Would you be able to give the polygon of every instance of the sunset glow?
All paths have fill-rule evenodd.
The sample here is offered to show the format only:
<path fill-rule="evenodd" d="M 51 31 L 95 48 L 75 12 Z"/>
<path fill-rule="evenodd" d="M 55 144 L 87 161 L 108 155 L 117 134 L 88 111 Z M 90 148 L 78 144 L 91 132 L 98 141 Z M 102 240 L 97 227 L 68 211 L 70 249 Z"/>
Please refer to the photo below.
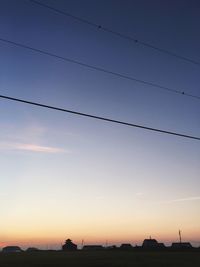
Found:
<path fill-rule="evenodd" d="M 164 243 L 169 244 L 178 240 L 178 230 L 182 230 L 182 238 L 196 246 L 200 246 L 200 141 L 175 136 L 83 117 L 75 115 L 0 99 L 0 162 L 1 166 L 0 185 L 0 247 L 13 244 L 26 248 L 32 246 L 44 248 L 59 248 L 66 238 L 70 238 L 80 246 L 83 239 L 85 244 L 119 244 L 124 243 L 141 244 L 144 239 L 151 236 Z M 200 106 L 197 99 L 166 91 L 92 69 L 18 47 L 0 41 L 1 60 L 0 67 L 0 76 L 1 94 L 9 95 L 59 107 L 147 126 L 196 136 L 200 136 L 200 126 L 199 122 Z M 44 9 L 27 1 L 0 1 L 0 27 L 1 37 L 83 62 L 136 78 L 174 88 L 190 94 L 200 95 L 199 86 L 200 82 L 199 67 L 133 42 L 126 40 Z M 94 1 L 84 0 L 84 7 L 81 1 L 48 0 L 49 4 L 110 28 L 138 38 L 153 45 L 157 43 L 162 48 L 199 60 L 200 36 L 193 31 L 200 24 L 200 17 L 196 8 L 179 1 L 170 6 L 167 1 L 144 1 L 130 1 Z"/>

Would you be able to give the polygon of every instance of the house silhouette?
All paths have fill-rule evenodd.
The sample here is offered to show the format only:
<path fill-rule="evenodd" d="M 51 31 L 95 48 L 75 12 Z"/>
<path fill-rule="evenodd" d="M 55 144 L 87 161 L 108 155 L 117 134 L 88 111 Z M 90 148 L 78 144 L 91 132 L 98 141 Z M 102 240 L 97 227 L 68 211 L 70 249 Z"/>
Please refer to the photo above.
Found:
<path fill-rule="evenodd" d="M 3 248 L 2 251 L 3 252 L 9 253 L 22 252 L 22 249 L 18 246 L 7 246 Z"/>
<path fill-rule="evenodd" d="M 66 243 L 62 246 L 62 250 L 67 251 L 73 251 L 77 250 L 77 245 L 72 242 L 71 239 L 68 239 L 64 242 Z"/>
<path fill-rule="evenodd" d="M 159 244 L 156 239 L 154 239 L 148 238 L 150 239 L 146 239 L 143 241 L 142 248 L 159 248 L 160 247 Z"/>
<path fill-rule="evenodd" d="M 186 249 L 193 248 L 190 242 L 174 242 L 176 243 L 172 243 L 171 248 L 178 249 Z"/>

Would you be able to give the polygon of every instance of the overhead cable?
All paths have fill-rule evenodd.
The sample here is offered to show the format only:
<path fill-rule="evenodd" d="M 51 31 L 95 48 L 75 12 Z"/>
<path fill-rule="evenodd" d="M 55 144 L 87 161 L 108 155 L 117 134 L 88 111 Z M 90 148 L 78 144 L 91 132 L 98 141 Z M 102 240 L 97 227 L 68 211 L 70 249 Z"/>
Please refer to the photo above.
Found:
<path fill-rule="evenodd" d="M 135 78 L 135 77 L 120 73 L 109 70 L 106 69 L 98 66 L 93 65 L 70 58 L 62 56 L 52 53 L 51 52 L 29 46 L 22 43 L 17 42 L 13 41 L 3 38 L 0 37 L 0 41 L 12 45 L 26 49 L 30 51 L 35 52 L 49 56 L 71 63 L 97 71 L 109 74 L 113 76 L 128 80 L 130 80 L 144 85 L 153 87 L 158 88 L 165 91 L 182 95 L 200 100 L 200 96 L 191 94 L 186 92 L 183 90 L 181 90 L 164 86 L 159 84 Z"/>
<path fill-rule="evenodd" d="M 192 59 L 188 57 L 183 56 L 173 52 L 166 49 L 161 48 L 133 37 L 119 32 L 115 31 L 100 24 L 97 24 L 91 21 L 81 17 L 77 16 L 74 15 L 70 13 L 56 8 L 40 2 L 35 0 L 28 0 L 31 2 L 38 5 L 68 17 L 75 20 L 93 27 L 97 29 L 111 34 L 116 36 L 127 40 L 143 46 L 157 51 L 174 57 L 185 61 L 196 65 L 200 66 L 200 62 L 196 60 Z"/>
<path fill-rule="evenodd" d="M 35 106 L 49 109 L 59 111 L 68 113 L 84 117 L 86 117 L 94 119 L 122 125 L 132 127 L 139 128 L 145 130 L 156 132 L 160 133 L 165 134 L 186 138 L 192 139 L 200 141 L 200 137 L 192 136 L 193 135 L 188 135 L 176 132 L 169 131 L 161 129 L 155 128 L 137 124 L 135 124 L 128 122 L 117 120 L 105 117 L 93 115 L 93 114 L 84 113 L 76 111 L 53 106 L 44 104 L 42 103 L 29 101 L 24 99 L 11 97 L 11 96 L 4 95 L 0 95 L 0 98 L 8 100 L 31 105 Z"/>

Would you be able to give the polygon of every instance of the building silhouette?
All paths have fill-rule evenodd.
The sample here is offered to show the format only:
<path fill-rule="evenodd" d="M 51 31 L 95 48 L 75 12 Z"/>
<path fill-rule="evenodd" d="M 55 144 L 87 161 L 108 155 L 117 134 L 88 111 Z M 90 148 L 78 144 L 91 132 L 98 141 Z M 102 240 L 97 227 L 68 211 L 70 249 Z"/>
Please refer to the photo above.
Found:
<path fill-rule="evenodd" d="M 159 248 L 160 246 L 156 239 L 151 239 L 151 237 L 148 239 L 146 239 L 143 241 L 142 248 L 150 249 L 151 248 Z"/>
<path fill-rule="evenodd" d="M 101 245 L 85 245 L 85 247 L 84 245 L 82 249 L 85 250 L 91 250 L 89 251 L 93 250 L 91 251 L 96 250 L 102 250 L 105 248 Z"/>
<path fill-rule="evenodd" d="M 193 248 L 190 242 L 174 242 L 176 243 L 172 243 L 171 248 L 178 249 L 186 249 Z"/>
<path fill-rule="evenodd" d="M 120 245 L 122 246 L 118 247 L 122 250 L 131 250 L 133 248 L 131 244 L 127 243 L 124 243 Z"/>
<path fill-rule="evenodd" d="M 34 247 L 30 247 L 25 250 L 28 252 L 35 252 L 39 251 L 39 249 Z"/>
<path fill-rule="evenodd" d="M 62 246 L 62 250 L 67 251 L 73 251 L 77 250 L 77 245 L 73 243 L 70 239 L 68 239 L 64 242 L 66 243 Z"/>
<path fill-rule="evenodd" d="M 7 246 L 3 248 L 2 251 L 2 252 L 11 253 L 22 252 L 22 249 L 18 246 Z"/>

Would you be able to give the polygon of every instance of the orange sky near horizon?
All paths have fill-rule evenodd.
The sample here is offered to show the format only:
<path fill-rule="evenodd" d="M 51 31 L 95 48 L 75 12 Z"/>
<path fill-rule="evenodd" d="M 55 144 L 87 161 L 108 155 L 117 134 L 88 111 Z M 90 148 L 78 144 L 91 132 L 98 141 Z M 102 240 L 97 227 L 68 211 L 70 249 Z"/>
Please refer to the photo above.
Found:
<path fill-rule="evenodd" d="M 122 243 L 141 244 L 144 239 L 150 236 L 160 242 L 171 243 L 179 240 L 178 231 L 182 230 L 182 240 L 190 242 L 195 246 L 200 245 L 200 121 L 199 89 L 200 79 L 198 64 L 182 59 L 190 58 L 200 62 L 200 36 L 197 31 L 200 20 L 199 11 L 200 1 L 178 1 L 84 0 L 38 0 L 57 9 L 71 13 L 84 20 L 78 22 L 54 12 L 43 8 L 30 1 L 0 1 L 0 87 L 0 164 L 1 168 L 0 179 L 0 246 L 8 245 L 18 245 L 24 247 L 35 246 L 57 248 L 68 238 L 80 245 L 83 239 L 86 244 L 118 244 Z M 13 101 L 13 97 L 77 112 L 71 113 Z M 122 38 L 110 32 L 120 32 L 128 36 L 134 36 L 139 42 L 131 42 L 126 38 Z M 91 20 L 96 25 L 101 25 L 111 30 L 109 33 L 82 22 Z M 79 116 L 81 112 L 113 120 L 98 120 L 93 117 Z M 125 125 L 113 122 L 125 121 Z M 179 58 L 172 56 L 181 53 Z M 160 49 L 152 49 L 154 45 Z"/>
<path fill-rule="evenodd" d="M 66 231 L 64 234 L 62 230 L 58 231 L 53 231 L 41 229 L 41 233 L 37 231 L 29 233 L 28 231 L 18 232 L 10 231 L 9 235 L 3 236 L 5 241 L 1 242 L 0 247 L 8 245 L 18 245 L 24 248 L 34 246 L 46 249 L 47 245 L 52 248 L 59 248 L 62 243 L 68 238 L 72 239 L 76 244 L 81 245 L 83 239 L 85 244 L 101 244 L 105 246 L 106 242 L 111 245 L 118 245 L 122 243 L 130 243 L 133 245 L 140 245 L 145 238 L 149 238 L 150 236 L 160 242 L 164 242 L 166 244 L 170 244 L 173 242 L 178 242 L 179 238 L 178 233 L 178 229 L 166 229 L 162 228 L 156 231 L 156 226 L 153 232 L 148 232 L 147 228 L 143 229 L 143 233 L 140 232 L 135 229 L 135 230 L 130 231 L 129 227 L 120 231 L 120 228 L 114 227 L 110 228 L 106 231 L 103 229 L 93 227 L 92 231 L 91 228 L 86 231 L 86 228 L 82 233 L 80 228 L 78 232 L 72 231 Z M 199 229 L 189 228 L 191 229 L 185 229 L 182 232 L 182 240 L 190 242 L 195 246 L 197 246 L 199 241 L 197 233 Z"/>

